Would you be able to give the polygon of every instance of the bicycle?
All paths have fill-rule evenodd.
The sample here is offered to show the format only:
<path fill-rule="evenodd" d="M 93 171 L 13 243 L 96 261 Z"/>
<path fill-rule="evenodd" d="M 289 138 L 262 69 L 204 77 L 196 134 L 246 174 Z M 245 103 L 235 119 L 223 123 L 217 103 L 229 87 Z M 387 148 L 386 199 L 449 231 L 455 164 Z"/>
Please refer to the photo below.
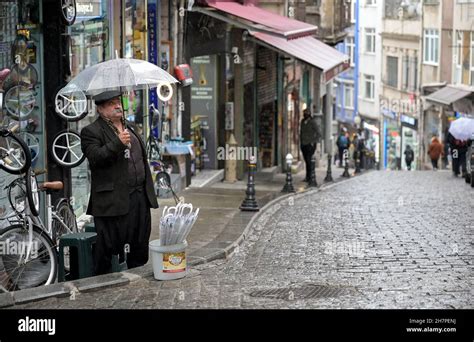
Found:
<path fill-rule="evenodd" d="M 150 107 L 151 118 L 150 133 L 147 139 L 146 148 L 146 153 L 151 166 L 152 166 L 155 174 L 155 178 L 156 190 L 160 188 L 164 190 L 170 190 L 176 203 L 180 200 L 172 188 L 170 175 L 172 171 L 172 166 L 164 161 L 162 157 L 162 153 L 160 147 L 163 130 L 163 120 L 161 117 L 161 113 L 152 104 Z M 159 129 L 159 139 L 153 133 L 154 129 Z"/>
<path fill-rule="evenodd" d="M 61 234 L 77 232 L 77 225 L 74 213 L 67 199 L 59 199 L 54 211 L 51 202 L 51 192 L 63 189 L 63 183 L 59 181 L 51 182 L 45 182 L 40 186 L 38 186 L 35 173 L 29 169 L 25 176 L 15 180 L 6 187 L 10 204 L 15 213 L 14 218 L 8 218 L 10 226 L 0 231 L 0 245 L 2 249 L 0 256 L 0 286 L 7 291 L 13 291 L 50 284 L 56 282 L 58 264 L 57 255 L 57 248 Z M 46 192 L 47 209 L 46 214 L 46 226 L 39 216 L 39 191 Z M 66 255 L 66 262 L 67 268 L 69 263 Z"/>

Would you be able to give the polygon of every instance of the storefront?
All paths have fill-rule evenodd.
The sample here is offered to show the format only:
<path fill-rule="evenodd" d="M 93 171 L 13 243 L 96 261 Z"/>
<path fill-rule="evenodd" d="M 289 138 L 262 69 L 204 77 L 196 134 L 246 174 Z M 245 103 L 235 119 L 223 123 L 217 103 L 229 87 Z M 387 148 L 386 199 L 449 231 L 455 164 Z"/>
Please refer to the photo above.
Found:
<path fill-rule="evenodd" d="M 393 111 L 384 108 L 382 111 L 383 119 L 382 136 L 383 148 L 382 146 L 383 158 L 383 169 L 397 170 L 401 168 L 401 144 L 400 127 L 398 123 L 398 119 L 397 114 Z"/>
<path fill-rule="evenodd" d="M 23 0 L 19 1 L 0 1 L 0 125 L 9 127 L 18 126 L 16 132 L 29 146 L 32 158 L 32 166 L 37 169 L 43 169 L 46 164 L 46 133 L 44 109 L 43 50 L 43 37 L 41 27 L 41 21 L 42 5 L 41 1 L 32 1 Z M 8 202 L 7 193 L 4 188 L 19 176 L 12 175 L 0 170 L 0 218 L 12 213 Z"/>
<path fill-rule="evenodd" d="M 407 169 L 404 153 L 409 145 L 414 152 L 414 159 L 411 165 L 411 168 L 416 170 L 418 165 L 418 155 L 419 147 L 417 127 L 418 127 L 418 120 L 415 118 L 407 116 L 402 114 L 400 118 L 401 124 L 401 143 L 402 167 L 402 171 Z"/>

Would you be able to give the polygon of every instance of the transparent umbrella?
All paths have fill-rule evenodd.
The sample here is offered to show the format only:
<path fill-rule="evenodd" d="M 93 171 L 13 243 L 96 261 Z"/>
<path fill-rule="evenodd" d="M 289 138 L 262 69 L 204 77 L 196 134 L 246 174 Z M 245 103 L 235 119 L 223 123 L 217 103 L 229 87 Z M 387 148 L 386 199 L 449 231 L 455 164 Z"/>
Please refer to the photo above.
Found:
<path fill-rule="evenodd" d="M 60 94 L 68 94 L 76 92 L 80 90 L 89 95 L 96 95 L 105 91 L 113 90 L 126 91 L 138 89 L 154 88 L 166 84 L 177 83 L 178 81 L 166 71 L 155 65 L 146 61 L 134 59 L 120 58 L 115 58 L 92 66 L 85 69 L 70 81 L 64 88 L 60 90 Z"/>
<path fill-rule="evenodd" d="M 449 132 L 457 139 L 462 141 L 471 139 L 471 137 L 474 133 L 474 119 L 466 118 L 462 117 L 450 123 Z"/>

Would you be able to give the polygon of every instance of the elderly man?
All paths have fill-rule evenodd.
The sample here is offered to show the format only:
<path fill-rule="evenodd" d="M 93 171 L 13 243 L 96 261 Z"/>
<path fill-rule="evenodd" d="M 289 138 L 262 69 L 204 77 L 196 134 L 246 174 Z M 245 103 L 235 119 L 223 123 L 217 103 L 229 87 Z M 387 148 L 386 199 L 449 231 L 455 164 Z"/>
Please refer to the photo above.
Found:
<path fill-rule="evenodd" d="M 306 176 L 305 181 L 310 183 L 311 175 L 311 159 L 316 149 L 316 145 L 319 138 L 319 132 L 317 124 L 315 118 L 312 118 L 309 110 L 305 109 L 303 112 L 304 119 L 301 121 L 300 130 L 300 140 L 301 148 L 304 158 L 306 166 Z"/>
<path fill-rule="evenodd" d="M 81 132 L 82 149 L 88 160 L 91 171 L 91 190 L 87 214 L 93 215 L 97 234 L 97 239 L 95 251 L 95 268 L 96 274 L 102 274 L 110 271 L 112 255 L 119 255 L 123 261 L 124 255 L 124 249 L 128 244 L 127 263 L 128 268 L 144 265 L 148 260 L 148 246 L 151 229 L 151 217 L 150 208 L 158 208 L 149 166 L 146 158 L 145 147 L 141 138 L 127 125 L 123 115 L 120 91 L 106 91 L 94 97 L 97 108 L 98 118 L 91 124 L 83 128 Z"/>

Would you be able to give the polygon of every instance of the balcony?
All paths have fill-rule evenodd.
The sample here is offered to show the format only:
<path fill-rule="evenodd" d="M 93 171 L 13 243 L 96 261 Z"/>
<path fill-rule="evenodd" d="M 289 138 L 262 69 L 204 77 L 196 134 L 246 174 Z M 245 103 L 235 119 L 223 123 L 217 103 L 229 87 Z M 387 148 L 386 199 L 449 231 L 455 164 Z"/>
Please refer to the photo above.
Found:
<path fill-rule="evenodd" d="M 306 5 L 306 21 L 311 24 L 318 26 L 318 30 L 315 37 L 329 45 L 334 46 L 343 41 L 347 34 L 345 30 L 351 26 L 350 17 L 350 2 L 343 0 L 321 0 L 319 5 Z"/>

